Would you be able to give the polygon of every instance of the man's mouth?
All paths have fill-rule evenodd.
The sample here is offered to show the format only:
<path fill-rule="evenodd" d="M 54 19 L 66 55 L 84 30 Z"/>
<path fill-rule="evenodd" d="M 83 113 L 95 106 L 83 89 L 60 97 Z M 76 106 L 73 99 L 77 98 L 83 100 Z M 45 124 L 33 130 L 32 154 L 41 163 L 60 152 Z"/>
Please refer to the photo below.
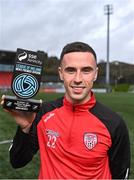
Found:
<path fill-rule="evenodd" d="M 84 86 L 71 86 L 71 88 L 72 88 L 74 93 L 79 94 L 81 94 L 82 93 L 84 88 L 86 87 Z"/>

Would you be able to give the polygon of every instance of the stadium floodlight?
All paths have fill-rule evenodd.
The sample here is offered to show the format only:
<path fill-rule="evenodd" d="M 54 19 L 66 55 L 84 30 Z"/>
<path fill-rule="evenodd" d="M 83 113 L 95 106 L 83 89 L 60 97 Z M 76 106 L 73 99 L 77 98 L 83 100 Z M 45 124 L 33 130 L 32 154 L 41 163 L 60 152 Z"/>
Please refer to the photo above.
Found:
<path fill-rule="evenodd" d="M 107 15 L 107 55 L 106 70 L 106 78 L 107 92 L 110 92 L 110 72 L 109 57 L 110 43 L 110 16 L 113 12 L 113 6 L 110 4 L 106 5 L 104 7 L 104 14 Z"/>

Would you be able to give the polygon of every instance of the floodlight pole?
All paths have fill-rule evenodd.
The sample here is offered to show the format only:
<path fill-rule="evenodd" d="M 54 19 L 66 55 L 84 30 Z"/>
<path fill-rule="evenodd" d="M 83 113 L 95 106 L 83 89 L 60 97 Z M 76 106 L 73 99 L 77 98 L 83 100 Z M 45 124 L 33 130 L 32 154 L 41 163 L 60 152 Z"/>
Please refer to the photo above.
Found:
<path fill-rule="evenodd" d="M 106 70 L 106 81 L 107 89 L 107 93 L 110 92 L 110 71 L 109 56 L 110 42 L 110 16 L 113 12 L 112 13 L 113 8 L 112 5 L 105 5 L 104 8 L 105 15 L 107 15 L 107 55 Z"/>

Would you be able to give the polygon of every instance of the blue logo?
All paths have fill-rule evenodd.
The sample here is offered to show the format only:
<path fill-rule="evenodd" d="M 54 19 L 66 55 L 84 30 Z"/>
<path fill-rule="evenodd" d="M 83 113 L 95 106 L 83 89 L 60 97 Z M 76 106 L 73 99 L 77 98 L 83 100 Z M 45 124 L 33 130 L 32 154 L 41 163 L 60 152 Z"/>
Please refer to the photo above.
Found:
<path fill-rule="evenodd" d="M 37 92 L 39 87 L 37 79 L 33 76 L 34 75 L 24 73 L 19 75 L 13 80 L 13 82 L 12 87 L 14 92 L 18 97 L 27 99 L 33 97 Z"/>

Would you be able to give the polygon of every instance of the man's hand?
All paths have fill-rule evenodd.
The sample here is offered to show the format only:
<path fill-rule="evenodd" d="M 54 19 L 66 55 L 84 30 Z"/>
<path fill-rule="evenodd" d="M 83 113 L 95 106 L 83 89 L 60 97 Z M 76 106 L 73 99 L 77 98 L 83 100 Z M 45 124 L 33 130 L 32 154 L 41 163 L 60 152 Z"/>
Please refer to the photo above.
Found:
<path fill-rule="evenodd" d="M 5 111 L 9 113 L 12 117 L 14 117 L 15 120 L 17 125 L 19 125 L 22 130 L 24 133 L 28 133 L 33 122 L 35 118 L 36 114 L 36 113 L 31 112 L 21 111 L 12 110 L 4 109 Z M 4 103 L 4 97 L 5 97 L 3 94 L 1 101 L 1 105 L 5 104 Z"/>

